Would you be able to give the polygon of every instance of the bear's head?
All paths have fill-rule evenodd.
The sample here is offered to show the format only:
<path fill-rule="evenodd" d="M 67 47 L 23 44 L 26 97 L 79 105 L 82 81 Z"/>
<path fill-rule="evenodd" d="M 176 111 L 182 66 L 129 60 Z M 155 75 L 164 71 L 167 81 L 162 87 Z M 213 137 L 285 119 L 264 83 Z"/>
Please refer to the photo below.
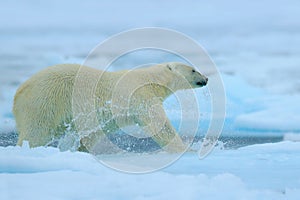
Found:
<path fill-rule="evenodd" d="M 165 63 L 164 66 L 170 75 L 173 77 L 171 82 L 167 84 L 169 87 L 176 90 L 186 89 L 197 88 L 202 87 L 206 85 L 208 81 L 208 78 L 203 75 L 195 70 L 194 68 L 184 64 L 176 62 L 173 62 L 169 63 Z"/>

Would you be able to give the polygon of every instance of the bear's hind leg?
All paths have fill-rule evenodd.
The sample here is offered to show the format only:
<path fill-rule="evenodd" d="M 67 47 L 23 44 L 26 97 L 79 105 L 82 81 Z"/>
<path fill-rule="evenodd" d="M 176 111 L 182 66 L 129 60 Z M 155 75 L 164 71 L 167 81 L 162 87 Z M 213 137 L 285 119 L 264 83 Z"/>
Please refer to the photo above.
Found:
<path fill-rule="evenodd" d="M 18 146 L 22 146 L 22 145 L 24 141 L 28 141 L 29 142 L 29 146 L 32 147 L 45 146 L 52 141 L 52 137 L 50 131 L 48 130 L 44 130 L 41 128 L 31 128 L 33 129 L 22 130 L 22 131 L 19 135 L 19 136 L 17 144 Z"/>

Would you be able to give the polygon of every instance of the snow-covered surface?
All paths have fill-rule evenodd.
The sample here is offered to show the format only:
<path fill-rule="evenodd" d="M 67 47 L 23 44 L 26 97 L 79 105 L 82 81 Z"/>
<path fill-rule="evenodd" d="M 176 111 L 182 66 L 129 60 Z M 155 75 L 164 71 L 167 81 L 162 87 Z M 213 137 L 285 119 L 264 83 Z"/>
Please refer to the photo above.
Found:
<path fill-rule="evenodd" d="M 127 174 L 113 170 L 102 165 L 89 154 L 76 152 L 61 152 L 57 149 L 40 147 L 33 149 L 26 147 L 14 147 L 0 148 L 0 183 L 1 199 L 121 199 L 249 199 L 298 199 L 300 194 L 300 175 L 299 171 L 300 147 L 299 143 L 293 142 L 280 142 L 282 143 L 256 145 L 245 147 L 238 150 L 215 150 L 210 156 L 203 160 L 199 160 L 196 154 L 188 153 L 172 165 L 158 172 L 145 174 Z M 157 160 L 168 155 L 158 155 Z"/>
<path fill-rule="evenodd" d="M 54 148 L 0 147 L 0 199 L 229 199 L 299 199 L 300 193 L 300 145 L 299 141 L 300 125 L 300 69 L 300 16 L 298 0 L 276 1 L 271 0 L 253 1 L 227 0 L 197 1 L 190 0 L 180 1 L 169 0 L 165 1 L 154 0 L 110 1 L 87 0 L 83 2 L 79 1 L 63 1 L 55 0 L 44 2 L 34 0 L 22 1 L 0 1 L 0 134 L 15 131 L 15 124 L 12 113 L 13 96 L 18 86 L 36 72 L 48 66 L 61 63 L 82 63 L 89 52 L 100 42 L 114 34 L 132 28 L 155 26 L 174 29 L 188 35 L 204 47 L 220 70 L 227 96 L 226 103 L 227 112 L 223 136 L 260 136 L 265 137 L 282 136 L 285 141 L 275 144 L 255 145 L 238 149 L 224 150 L 217 149 L 204 160 L 198 160 L 197 154 L 187 153 L 171 166 L 154 173 L 139 175 L 126 174 L 112 170 L 102 165 L 88 154 L 76 152 L 60 152 Z M 147 52 L 130 55 L 115 63 L 112 69 L 126 68 L 147 63 L 173 61 L 179 58 L 162 53 Z M 209 122 L 209 94 L 205 88 L 197 91 L 197 96 L 200 100 L 201 123 L 200 132 L 205 132 Z M 168 115 L 174 125 L 178 127 L 178 111 L 172 110 L 177 104 L 172 96 L 166 103 Z"/>

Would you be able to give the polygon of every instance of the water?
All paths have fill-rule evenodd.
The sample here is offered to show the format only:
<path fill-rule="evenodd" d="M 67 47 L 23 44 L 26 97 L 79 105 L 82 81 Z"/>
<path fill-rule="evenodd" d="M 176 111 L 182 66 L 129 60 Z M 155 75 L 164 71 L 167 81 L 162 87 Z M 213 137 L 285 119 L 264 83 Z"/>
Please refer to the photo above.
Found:
<path fill-rule="evenodd" d="M 138 138 L 125 134 L 116 133 L 108 135 L 108 137 L 112 143 L 117 145 L 121 149 L 125 151 L 138 153 L 145 152 L 152 152 L 158 150 L 160 147 L 150 138 Z M 243 136 L 245 137 L 237 136 L 221 136 L 219 139 L 225 149 L 235 149 L 246 146 L 256 144 L 270 143 L 274 143 L 282 141 L 284 137 L 279 135 L 280 136 Z M 15 146 L 18 140 L 18 136 L 16 132 L 10 132 L 8 133 L 0 133 L 0 146 L 4 147 L 11 146 Z M 196 143 L 202 140 L 204 138 L 196 136 L 193 142 Z M 58 143 L 55 143 L 51 145 L 57 147 Z M 188 140 L 188 137 L 183 137 L 183 140 Z"/>

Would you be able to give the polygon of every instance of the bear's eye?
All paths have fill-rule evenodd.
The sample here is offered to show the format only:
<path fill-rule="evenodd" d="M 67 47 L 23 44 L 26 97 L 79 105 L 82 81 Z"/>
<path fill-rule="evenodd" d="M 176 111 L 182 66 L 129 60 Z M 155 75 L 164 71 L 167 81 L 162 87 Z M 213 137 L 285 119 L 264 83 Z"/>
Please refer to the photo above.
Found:
<path fill-rule="evenodd" d="M 168 65 L 167 66 L 169 70 L 171 70 L 173 69 Z"/>
<path fill-rule="evenodd" d="M 195 72 L 194 68 L 192 71 L 193 72 Z"/>

